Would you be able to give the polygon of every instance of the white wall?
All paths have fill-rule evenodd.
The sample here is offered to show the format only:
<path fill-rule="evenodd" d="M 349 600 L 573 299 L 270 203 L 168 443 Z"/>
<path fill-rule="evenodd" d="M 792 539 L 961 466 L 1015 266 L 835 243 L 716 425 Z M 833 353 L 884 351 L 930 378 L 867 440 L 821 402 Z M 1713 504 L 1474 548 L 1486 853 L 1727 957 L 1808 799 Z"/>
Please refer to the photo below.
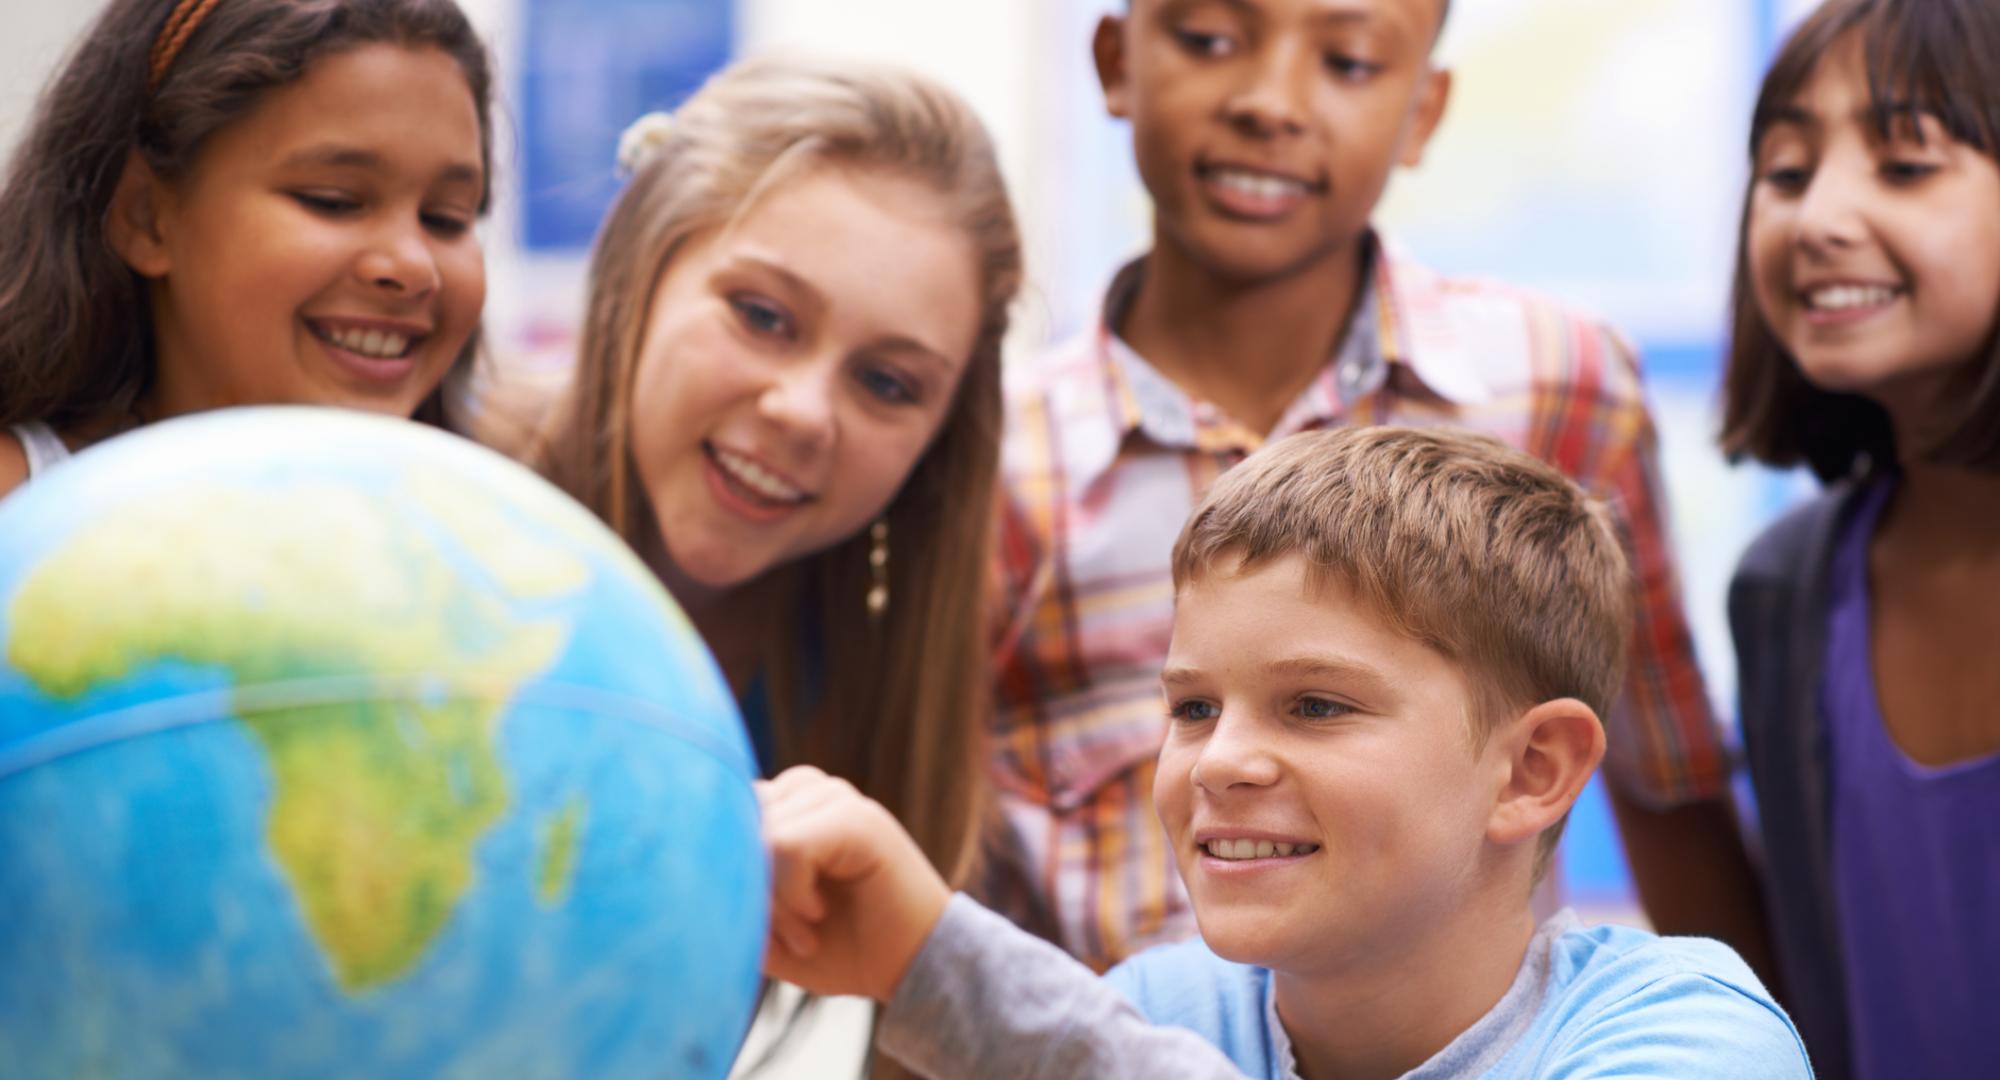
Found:
<path fill-rule="evenodd" d="M 1780 0 L 1780 11 L 1784 22 L 1789 25 L 1804 17 L 1811 10 L 1819 6 L 1820 0 Z"/>
<path fill-rule="evenodd" d="M 738 0 L 738 52 L 817 53 L 900 64 L 938 78 L 963 94 L 993 133 L 1028 233 L 1031 271 L 1041 278 L 1040 254 L 1054 250 L 1054 235 L 1043 225 L 1046 190 L 1034 184 L 1036 151 L 1032 90 L 1041 49 L 1035 31 L 1042 8 L 1068 0 Z M 519 174 L 518 162 L 503 145 L 501 202 L 487 231 L 490 271 L 488 325 L 496 342 L 533 336 L 529 327 L 580 309 L 582 301 L 582 255 L 556 256 L 523 253 L 516 232 L 519 190 L 508 181 Z M 522 0 L 459 0 L 489 41 L 503 70 L 518 69 Z M 503 116 L 516 110 L 504 97 L 500 104 Z M 1036 305 L 1029 304 L 1026 322 L 1036 323 Z"/>
<path fill-rule="evenodd" d="M 101 5 L 95 0 L 75 2 L 42 2 L 38 0 L 6 0 L 0 7 L 0 148 L 9 153 L 28 121 L 38 94 L 60 60 Z"/>

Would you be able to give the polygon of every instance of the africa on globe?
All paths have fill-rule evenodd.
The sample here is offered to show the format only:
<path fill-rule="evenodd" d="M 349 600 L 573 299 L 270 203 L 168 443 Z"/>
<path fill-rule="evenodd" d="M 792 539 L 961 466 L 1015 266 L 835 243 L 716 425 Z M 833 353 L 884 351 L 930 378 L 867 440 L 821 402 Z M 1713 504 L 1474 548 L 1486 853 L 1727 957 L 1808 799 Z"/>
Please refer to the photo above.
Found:
<path fill-rule="evenodd" d="M 7 1075 L 724 1076 L 756 999 L 768 885 L 751 785 L 755 765 L 729 690 L 692 628 L 643 565 L 586 511 L 520 467 L 458 438 L 414 423 L 327 410 L 260 407 L 167 421 L 95 447 L 0 502 L 0 949 L 0 1053 Z"/>

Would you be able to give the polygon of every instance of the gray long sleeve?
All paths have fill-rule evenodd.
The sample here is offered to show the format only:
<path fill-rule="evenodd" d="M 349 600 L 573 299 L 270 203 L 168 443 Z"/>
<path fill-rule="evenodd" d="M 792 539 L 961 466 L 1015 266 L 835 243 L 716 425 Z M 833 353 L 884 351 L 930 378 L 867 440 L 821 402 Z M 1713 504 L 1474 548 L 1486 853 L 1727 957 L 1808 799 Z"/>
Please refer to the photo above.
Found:
<path fill-rule="evenodd" d="M 1058 948 L 1022 931 L 963 895 L 955 895 L 884 1012 L 877 1037 L 879 1049 L 915 1071 L 936 1078 L 1064 1078 L 1173 1077 L 1194 1080 L 1242 1080 L 1242 1075 L 1221 1051 L 1190 1030 L 1152 1026 L 1122 994 Z"/>

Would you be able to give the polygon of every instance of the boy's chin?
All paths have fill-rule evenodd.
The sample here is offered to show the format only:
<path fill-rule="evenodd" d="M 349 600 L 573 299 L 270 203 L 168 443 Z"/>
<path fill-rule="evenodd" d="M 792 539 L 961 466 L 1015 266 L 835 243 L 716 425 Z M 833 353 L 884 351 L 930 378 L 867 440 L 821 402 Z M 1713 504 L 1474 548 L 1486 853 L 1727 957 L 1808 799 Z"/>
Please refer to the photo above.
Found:
<path fill-rule="evenodd" d="M 1270 912 L 1245 910 L 1204 915 L 1197 912 L 1197 924 L 1204 943 L 1216 956 L 1233 963 L 1275 969 L 1286 968 L 1288 958 L 1296 959 L 1301 936 L 1288 919 Z"/>
<path fill-rule="evenodd" d="M 1321 267 L 1327 260 L 1352 249 L 1353 241 L 1343 242 L 1337 238 L 1318 238 L 1317 242 L 1301 243 L 1295 230 L 1284 234 L 1270 226 L 1251 226 L 1220 222 L 1205 222 L 1203 228 L 1187 231 L 1176 245 L 1182 258 L 1203 268 L 1209 275 L 1237 286 L 1250 287 L 1292 279 Z"/>

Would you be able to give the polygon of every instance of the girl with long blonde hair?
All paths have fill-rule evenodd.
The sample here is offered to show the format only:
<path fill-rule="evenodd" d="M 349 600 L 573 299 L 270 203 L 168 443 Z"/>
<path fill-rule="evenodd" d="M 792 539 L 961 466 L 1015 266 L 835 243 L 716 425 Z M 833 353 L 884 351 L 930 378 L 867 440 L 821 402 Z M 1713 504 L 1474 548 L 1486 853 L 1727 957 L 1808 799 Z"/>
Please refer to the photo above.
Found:
<path fill-rule="evenodd" d="M 740 695 L 765 770 L 808 762 L 847 780 L 894 811 L 945 876 L 962 883 L 976 858 L 984 761 L 979 737 L 989 692 L 982 612 L 1000 415 L 1000 347 L 1022 268 L 1017 230 L 989 137 L 964 101 L 926 78 L 881 70 L 752 60 L 720 73 L 674 113 L 635 124 L 620 152 L 631 179 L 604 224 L 590 266 L 588 305 L 572 385 L 532 452 L 542 472 L 599 514 L 654 568 L 694 621 Z"/>

